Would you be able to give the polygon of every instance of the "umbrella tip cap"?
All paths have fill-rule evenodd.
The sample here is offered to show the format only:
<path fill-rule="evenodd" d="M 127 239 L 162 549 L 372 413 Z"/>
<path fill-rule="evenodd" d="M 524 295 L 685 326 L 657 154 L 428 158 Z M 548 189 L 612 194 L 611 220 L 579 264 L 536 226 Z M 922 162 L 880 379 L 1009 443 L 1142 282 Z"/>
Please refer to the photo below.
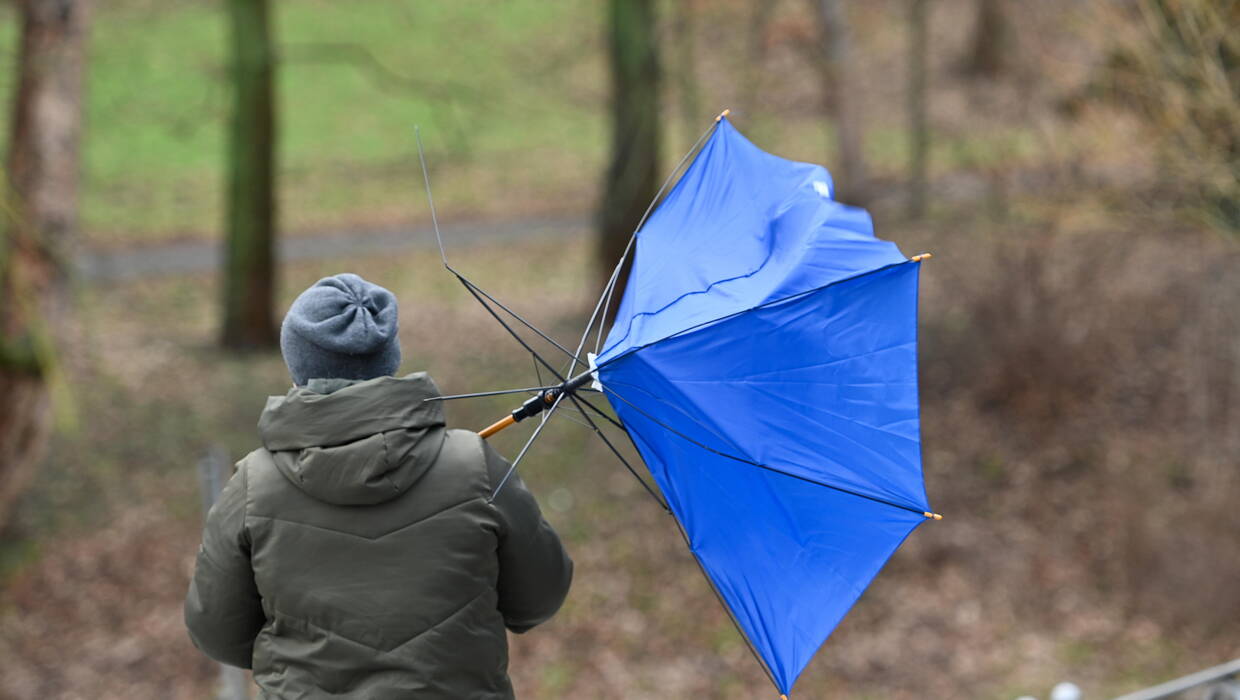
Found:
<path fill-rule="evenodd" d="M 716 117 L 715 122 L 719 122 L 730 114 L 730 107 L 729 109 L 725 109 Z M 782 696 L 786 700 L 786 696 Z"/>
<path fill-rule="evenodd" d="M 929 519 L 937 520 L 941 520 L 944 518 L 941 514 L 929 512 L 923 512 L 923 516 Z"/>
<path fill-rule="evenodd" d="M 928 252 L 913 256 L 910 260 L 914 262 L 920 262 L 931 259 L 933 257 L 932 253 Z"/>

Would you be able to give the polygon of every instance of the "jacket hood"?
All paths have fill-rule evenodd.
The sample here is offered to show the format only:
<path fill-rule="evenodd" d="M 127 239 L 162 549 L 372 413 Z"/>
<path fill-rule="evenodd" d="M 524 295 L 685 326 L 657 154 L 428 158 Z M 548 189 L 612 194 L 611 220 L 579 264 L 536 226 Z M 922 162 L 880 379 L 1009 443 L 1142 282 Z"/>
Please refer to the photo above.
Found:
<path fill-rule="evenodd" d="M 294 387 L 286 395 L 269 397 L 258 426 L 262 442 L 283 475 L 305 492 L 318 500 L 340 505 L 369 505 L 387 501 L 407 491 L 430 467 L 442 447 L 445 434 L 442 402 L 425 400 L 441 395 L 427 373 L 415 373 L 401 378 L 384 377 L 363 381 L 335 380 L 313 380 L 305 387 Z"/>

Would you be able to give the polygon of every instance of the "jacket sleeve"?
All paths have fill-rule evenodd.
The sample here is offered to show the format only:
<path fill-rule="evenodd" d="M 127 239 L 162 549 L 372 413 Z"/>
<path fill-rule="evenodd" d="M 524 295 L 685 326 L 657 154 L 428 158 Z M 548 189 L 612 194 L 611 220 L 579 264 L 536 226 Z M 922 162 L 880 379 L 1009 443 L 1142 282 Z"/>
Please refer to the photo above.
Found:
<path fill-rule="evenodd" d="M 246 478 L 243 466 L 231 479 L 208 514 L 202 543 L 184 607 L 185 622 L 192 640 L 197 647 L 210 657 L 222 663 L 247 669 L 251 667 L 254 641 L 266 621 L 250 562 L 250 545 L 245 526 Z"/>
<path fill-rule="evenodd" d="M 499 608 L 508 629 L 516 633 L 523 633 L 552 617 L 564 602 L 572 580 L 573 564 L 555 532 L 542 516 L 537 502 L 517 473 L 513 473 L 491 504 L 500 512 L 502 526 L 498 551 L 500 569 L 498 586 Z M 509 467 L 509 463 L 484 442 L 488 470 L 493 487 L 499 485 Z"/>

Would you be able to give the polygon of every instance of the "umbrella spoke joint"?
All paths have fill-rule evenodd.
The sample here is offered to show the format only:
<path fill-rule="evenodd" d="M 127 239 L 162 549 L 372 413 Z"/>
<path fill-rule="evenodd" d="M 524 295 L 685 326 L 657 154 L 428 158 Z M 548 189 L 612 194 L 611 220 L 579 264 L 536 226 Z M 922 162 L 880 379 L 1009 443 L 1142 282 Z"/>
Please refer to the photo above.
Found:
<path fill-rule="evenodd" d="M 565 380 L 559 385 L 546 388 L 528 399 L 519 407 L 513 410 L 510 415 L 493 424 L 479 433 L 483 438 L 487 438 L 503 429 L 523 420 L 540 414 L 554 406 L 561 397 L 571 397 L 580 389 L 592 380 L 592 372 L 584 372 L 578 376 Z"/>

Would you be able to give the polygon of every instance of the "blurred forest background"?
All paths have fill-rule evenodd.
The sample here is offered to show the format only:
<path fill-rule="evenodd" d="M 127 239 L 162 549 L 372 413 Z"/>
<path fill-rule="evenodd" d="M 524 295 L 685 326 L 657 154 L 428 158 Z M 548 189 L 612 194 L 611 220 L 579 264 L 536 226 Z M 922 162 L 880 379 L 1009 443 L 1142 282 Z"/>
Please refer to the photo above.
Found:
<path fill-rule="evenodd" d="M 946 520 L 921 529 L 894 557 L 797 684 L 799 697 L 915 698 L 1036 696 L 1066 678 L 1101 698 L 1240 656 L 1240 250 L 1240 3 L 1230 0 L 729 0 L 491 1 L 363 0 L 13 0 L 0 6 L 0 122 L 5 158 L 0 287 L 0 698 L 211 698 L 219 674 L 188 642 L 180 612 L 203 517 L 195 466 L 211 448 L 238 458 L 256 446 L 255 423 L 267 394 L 283 394 L 290 382 L 271 339 L 287 303 L 320 276 L 349 270 L 394 290 L 401 302 L 405 371 L 428 369 L 449 394 L 519 385 L 534 375 L 528 359 L 438 264 L 412 131 L 420 123 L 451 258 L 481 286 L 563 339 L 582 326 L 605 272 L 663 178 L 722 108 L 756 145 L 786 157 L 825 164 L 837 176 L 842 200 L 868 206 L 879 234 L 910 253 L 935 252 L 922 277 L 922 394 L 928 495 Z M 746 698 L 775 695 L 667 519 L 587 430 L 566 420 L 540 442 L 522 472 L 577 560 L 577 582 L 560 617 L 512 643 L 512 673 L 521 697 Z M 452 404 L 450 423 L 477 430 L 512 407 L 500 398 Z M 525 436 L 512 429 L 495 440 L 509 454 Z"/>

